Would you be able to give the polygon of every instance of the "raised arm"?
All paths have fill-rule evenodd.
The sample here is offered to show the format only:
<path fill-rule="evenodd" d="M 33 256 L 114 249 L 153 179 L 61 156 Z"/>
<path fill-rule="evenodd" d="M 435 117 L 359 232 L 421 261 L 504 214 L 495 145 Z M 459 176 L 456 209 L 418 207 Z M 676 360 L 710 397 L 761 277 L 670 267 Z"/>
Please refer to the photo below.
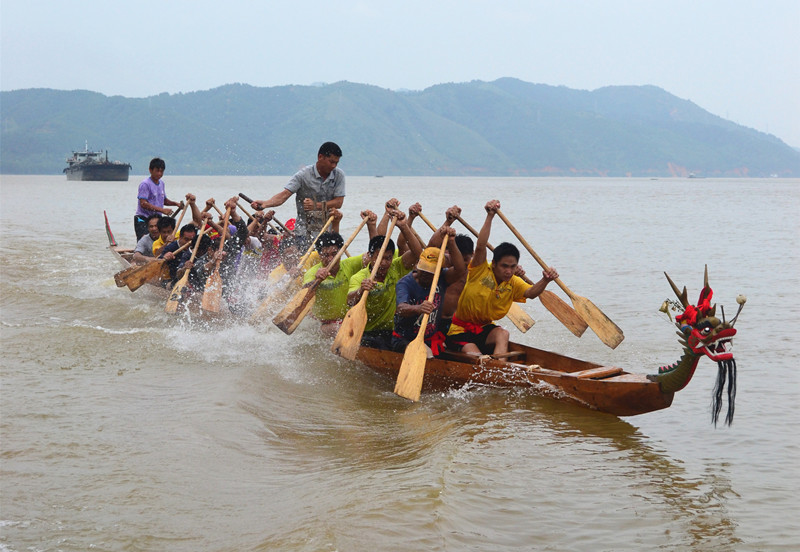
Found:
<path fill-rule="evenodd" d="M 401 234 L 405 237 L 410 249 L 402 254 L 402 261 L 405 268 L 410 269 L 415 266 L 422 252 L 422 248 L 421 245 L 414 235 L 412 230 L 408 225 L 407 219 L 405 215 L 402 211 L 395 211 L 397 219 L 396 226 L 400 228 Z"/>
<path fill-rule="evenodd" d="M 478 266 L 486 262 L 487 256 L 487 245 L 489 240 L 493 218 L 500 207 L 500 202 L 497 200 L 490 200 L 485 206 L 487 213 L 486 218 L 478 236 L 471 264 L 471 266 Z"/>
<path fill-rule="evenodd" d="M 444 228 L 444 232 L 448 235 L 447 250 L 450 259 L 451 267 L 444 274 L 446 281 L 449 285 L 459 280 L 466 273 L 466 264 L 460 251 L 457 246 L 455 239 L 456 232 L 454 228 L 444 225 L 439 229 L 440 233 Z"/>
<path fill-rule="evenodd" d="M 388 227 L 389 220 L 394 212 L 399 208 L 400 202 L 397 198 L 392 198 L 385 203 L 385 211 L 383 216 L 377 227 L 376 231 L 376 235 L 386 235 Z"/>
<path fill-rule="evenodd" d="M 377 220 L 377 214 L 369 210 L 365 210 L 360 213 L 362 219 L 367 218 L 366 226 L 368 230 L 369 239 L 371 240 L 374 236 L 378 235 L 376 226 Z"/>

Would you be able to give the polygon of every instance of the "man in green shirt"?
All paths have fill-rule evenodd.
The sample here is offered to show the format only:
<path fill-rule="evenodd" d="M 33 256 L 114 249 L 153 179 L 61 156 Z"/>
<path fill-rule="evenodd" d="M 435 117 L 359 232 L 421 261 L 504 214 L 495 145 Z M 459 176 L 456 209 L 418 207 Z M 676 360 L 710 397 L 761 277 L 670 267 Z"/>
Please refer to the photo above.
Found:
<path fill-rule="evenodd" d="M 363 293 L 369 293 L 366 303 L 367 319 L 362 344 L 372 347 L 390 349 L 396 303 L 396 285 L 400 278 L 411 272 L 420 256 L 423 246 L 408 226 L 405 214 L 401 211 L 395 211 L 396 224 L 409 246 L 409 250 L 399 257 L 394 257 L 395 244 L 390 238 L 374 278 L 370 278 L 373 262 L 385 240 L 385 236 L 374 236 L 369 243 L 368 252 L 370 264 L 352 276 L 350 280 L 347 300 L 350 306 L 357 304 Z"/>

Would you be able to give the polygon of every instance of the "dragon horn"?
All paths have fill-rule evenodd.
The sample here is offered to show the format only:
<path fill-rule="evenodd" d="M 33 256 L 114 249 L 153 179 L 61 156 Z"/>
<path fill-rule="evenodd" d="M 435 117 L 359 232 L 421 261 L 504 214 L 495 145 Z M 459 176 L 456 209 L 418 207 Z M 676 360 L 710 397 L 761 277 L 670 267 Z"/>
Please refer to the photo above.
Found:
<path fill-rule="evenodd" d="M 689 305 L 687 291 L 685 285 L 682 293 L 678 291 L 677 287 L 665 271 L 664 273 L 667 279 L 674 292 L 680 301 L 683 307 L 685 308 Z"/>

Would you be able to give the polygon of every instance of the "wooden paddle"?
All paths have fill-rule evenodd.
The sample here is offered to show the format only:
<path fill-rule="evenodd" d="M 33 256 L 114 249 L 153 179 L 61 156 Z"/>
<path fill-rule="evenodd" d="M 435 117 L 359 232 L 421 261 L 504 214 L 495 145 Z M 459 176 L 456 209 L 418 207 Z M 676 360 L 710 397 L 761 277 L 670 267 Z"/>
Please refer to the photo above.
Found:
<path fill-rule="evenodd" d="M 575 294 L 557 277 L 555 281 L 570 298 L 578 314 L 607 346 L 614 349 L 623 341 L 624 337 L 622 330 L 614 323 L 596 306 L 586 298 Z M 502 212 L 498 209 L 497 214 L 520 241 L 539 264 L 546 270 L 549 266 L 541 259 Z"/>
<path fill-rule="evenodd" d="M 161 273 L 166 261 L 165 259 L 158 259 L 136 267 L 133 271 L 122 277 L 125 283 L 132 292 L 135 291 L 149 281 L 161 275 Z M 188 247 L 191 243 L 187 243 L 177 249 L 174 253 L 176 254 L 182 251 Z"/>
<path fill-rule="evenodd" d="M 144 265 L 133 265 L 115 274 L 114 279 L 117 287 L 123 287 L 127 285 L 126 281 L 128 276 Z M 178 237 L 179 233 L 180 223 L 186 211 L 184 209 L 180 218 L 176 225 L 176 231 L 175 236 Z M 106 228 L 110 243 L 114 239 L 107 222 L 107 216 L 106 219 Z M 116 241 L 111 245 L 116 247 Z M 179 208 L 178 211 L 182 210 L 184 208 Z M 138 289 L 139 285 L 136 289 Z M 105 210 L 104 215 L 105 217 Z"/>
<path fill-rule="evenodd" d="M 309 305 L 315 298 L 316 289 L 321 281 L 315 278 L 312 284 L 299 290 L 287 304 L 281 312 L 273 318 L 273 323 L 286 333 L 291 334 L 310 309 Z M 345 248 L 352 242 L 366 223 L 365 217 L 353 233 L 339 250 L 336 255 L 327 267 L 329 271 L 334 264 L 338 261 L 344 252 Z"/>
<path fill-rule="evenodd" d="M 307 251 L 300 260 L 297 267 L 301 269 L 314 250 L 316 242 L 322 234 L 326 231 L 333 221 L 333 216 L 330 216 L 323 227 L 311 244 Z M 282 262 L 272 270 L 269 275 L 268 280 L 270 283 L 274 283 L 284 276 L 288 272 L 285 266 Z"/>
<path fill-rule="evenodd" d="M 224 246 L 228 231 L 228 223 L 231 207 L 227 207 L 222 224 L 223 229 L 217 254 L 217 258 L 214 270 L 207 279 L 201 303 L 201 307 L 204 311 L 213 312 L 219 312 L 221 303 L 223 282 L 220 273 L 221 253 Z"/>
<path fill-rule="evenodd" d="M 539 296 L 539 300 L 545 307 L 549 311 L 568 329 L 577 337 L 581 337 L 588 327 L 588 325 L 570 306 L 554 293 L 548 290 L 544 290 Z M 477 238 L 478 232 L 470 225 L 459 216 L 455 218 Z M 531 280 L 526 277 L 522 278 L 529 284 L 534 284 Z M 495 249 L 488 243 L 487 247 L 491 252 Z M 514 320 L 509 316 L 512 321 Z"/>
<path fill-rule="evenodd" d="M 165 312 L 170 313 L 175 313 L 182 296 L 183 290 L 188 282 L 190 270 L 185 270 L 184 275 L 175 283 L 165 306 Z M 193 262 L 198 251 L 201 240 L 206 231 L 212 227 L 205 225 L 204 226 L 197 235 L 195 241 L 195 246 L 190 257 L 189 262 Z"/>
<path fill-rule="evenodd" d="M 535 320 L 526 312 L 521 307 L 518 303 L 512 303 L 506 316 L 522 333 L 526 332 L 535 324 Z M 436 229 L 432 223 L 421 212 L 419 215 L 428 226 L 436 233 Z M 490 250 L 494 250 L 491 246 L 487 244 L 487 246 Z"/>
<path fill-rule="evenodd" d="M 283 295 L 282 290 L 286 286 L 282 285 L 277 289 L 272 291 L 253 312 L 249 320 L 250 323 L 256 323 L 269 310 L 271 305 L 275 298 L 279 298 Z M 331 215 L 323 228 L 313 241 L 304 255 L 303 255 L 298 263 L 297 268 L 301 270 L 310 256 L 314 252 L 315 245 L 320 236 L 324 233 L 333 220 Z M 269 279 L 269 283 L 275 283 L 287 273 L 285 267 L 282 263 L 270 272 Z"/>
<path fill-rule="evenodd" d="M 349 360 L 354 360 L 359 349 L 367 321 L 366 304 L 369 292 L 364 292 L 356 305 L 348 310 L 331 347 L 332 352 Z M 392 234 L 397 218 L 392 216 L 384 240 L 377 256 L 373 261 L 373 267 L 369 277 L 374 279 L 384 255 L 385 250 Z"/>
<path fill-rule="evenodd" d="M 414 402 L 419 400 L 427 357 L 427 347 L 424 342 L 425 333 L 430 315 L 426 313 L 422 318 L 417 336 L 406 348 L 393 392 Z M 444 258 L 444 253 L 449 235 L 445 234 L 427 300 L 433 302 Z"/>
<path fill-rule="evenodd" d="M 180 210 L 183 209 L 179 218 L 178 219 L 176 223 L 175 232 L 175 237 L 178 238 L 180 233 L 181 224 L 185 214 L 186 214 L 186 209 L 182 207 L 178 209 Z"/>

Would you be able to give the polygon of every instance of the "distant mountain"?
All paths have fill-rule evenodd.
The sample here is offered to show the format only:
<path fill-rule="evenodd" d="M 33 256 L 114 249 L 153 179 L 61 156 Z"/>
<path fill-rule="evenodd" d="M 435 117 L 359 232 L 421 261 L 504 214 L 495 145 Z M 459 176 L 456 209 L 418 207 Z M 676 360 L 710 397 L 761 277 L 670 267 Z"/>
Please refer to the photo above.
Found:
<path fill-rule="evenodd" d="M 134 174 L 146 174 L 151 157 L 164 157 L 170 174 L 287 175 L 315 160 L 317 147 L 326 140 L 337 141 L 345 151 L 341 166 L 351 175 L 689 176 L 800 177 L 800 153 L 773 136 L 729 122 L 654 86 L 615 86 L 589 91 L 533 84 L 506 77 L 495 81 L 437 85 L 421 91 L 392 91 L 369 85 L 344 82 L 306 86 L 255 87 L 236 83 L 205 91 L 143 98 L 108 97 L 94 92 L 35 89 L 0 92 L 0 172 L 7 174 L 60 174 L 71 149 L 82 149 L 86 141 L 92 149 L 108 149 L 110 158 L 132 163 Z"/>

